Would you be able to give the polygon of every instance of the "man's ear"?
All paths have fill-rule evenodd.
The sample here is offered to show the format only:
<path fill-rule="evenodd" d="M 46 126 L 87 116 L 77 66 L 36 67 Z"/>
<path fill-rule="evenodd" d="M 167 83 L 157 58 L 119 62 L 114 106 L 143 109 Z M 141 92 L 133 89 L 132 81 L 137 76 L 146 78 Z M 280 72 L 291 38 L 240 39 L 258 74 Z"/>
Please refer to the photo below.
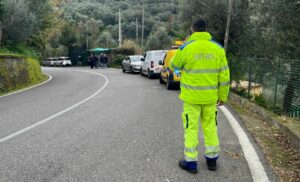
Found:
<path fill-rule="evenodd" d="M 192 25 L 190 29 L 192 35 L 193 32 L 194 34 L 194 30 Z"/>

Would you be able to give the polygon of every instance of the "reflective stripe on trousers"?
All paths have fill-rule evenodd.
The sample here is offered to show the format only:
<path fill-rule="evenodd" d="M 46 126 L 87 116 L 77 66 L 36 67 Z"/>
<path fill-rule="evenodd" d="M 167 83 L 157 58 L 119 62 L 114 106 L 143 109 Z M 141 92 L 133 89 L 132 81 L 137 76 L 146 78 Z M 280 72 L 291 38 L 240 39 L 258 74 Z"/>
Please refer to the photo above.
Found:
<path fill-rule="evenodd" d="M 206 150 L 205 155 L 207 158 L 214 158 L 218 157 L 220 149 L 218 144 L 217 146 L 206 146 Z"/>
<path fill-rule="evenodd" d="M 217 133 L 216 118 L 216 103 L 210 104 L 204 104 L 200 105 L 190 104 L 184 101 L 182 117 L 184 130 L 184 138 L 185 150 L 184 148 L 185 159 L 188 161 L 198 161 L 198 153 L 197 149 L 198 143 L 198 127 L 199 119 L 200 117 L 202 127 L 203 129 L 204 141 L 206 148 L 205 156 L 209 158 L 214 158 L 218 156 L 220 150 L 219 147 L 219 141 Z"/>

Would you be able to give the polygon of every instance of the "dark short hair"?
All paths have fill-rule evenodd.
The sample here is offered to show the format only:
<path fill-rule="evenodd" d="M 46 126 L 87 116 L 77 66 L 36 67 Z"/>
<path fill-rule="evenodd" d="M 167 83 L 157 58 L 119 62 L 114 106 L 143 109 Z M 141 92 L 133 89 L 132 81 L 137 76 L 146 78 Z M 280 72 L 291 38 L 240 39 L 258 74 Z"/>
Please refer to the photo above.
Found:
<path fill-rule="evenodd" d="M 201 18 L 199 18 L 195 20 L 192 24 L 192 29 L 196 32 L 202 32 L 207 30 L 207 24 L 205 20 Z"/>

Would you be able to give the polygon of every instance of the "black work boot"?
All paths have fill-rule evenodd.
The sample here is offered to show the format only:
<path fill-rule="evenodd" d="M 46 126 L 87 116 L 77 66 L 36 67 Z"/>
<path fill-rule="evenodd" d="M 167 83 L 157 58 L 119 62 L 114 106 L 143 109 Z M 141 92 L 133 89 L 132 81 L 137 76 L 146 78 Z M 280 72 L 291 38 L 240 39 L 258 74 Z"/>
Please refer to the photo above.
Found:
<path fill-rule="evenodd" d="M 197 161 L 192 161 L 180 160 L 179 163 L 179 167 L 184 170 L 192 174 L 196 174 L 198 172 L 197 169 Z"/>
<path fill-rule="evenodd" d="M 208 169 L 208 170 L 215 171 L 217 170 L 217 159 L 219 158 L 210 158 L 206 157 L 206 161 Z"/>

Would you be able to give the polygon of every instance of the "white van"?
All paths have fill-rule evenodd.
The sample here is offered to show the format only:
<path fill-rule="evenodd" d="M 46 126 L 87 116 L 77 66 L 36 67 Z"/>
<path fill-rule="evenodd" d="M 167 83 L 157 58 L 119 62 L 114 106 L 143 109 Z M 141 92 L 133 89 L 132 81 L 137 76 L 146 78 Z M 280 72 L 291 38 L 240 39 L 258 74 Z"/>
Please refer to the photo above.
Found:
<path fill-rule="evenodd" d="M 142 75 L 147 75 L 149 79 L 150 78 L 155 77 L 153 76 L 159 77 L 162 66 L 160 64 L 159 66 L 159 61 L 163 61 L 166 54 L 167 50 L 156 50 L 154 51 L 150 51 L 146 52 L 146 53 L 142 59 L 141 72 Z"/>

